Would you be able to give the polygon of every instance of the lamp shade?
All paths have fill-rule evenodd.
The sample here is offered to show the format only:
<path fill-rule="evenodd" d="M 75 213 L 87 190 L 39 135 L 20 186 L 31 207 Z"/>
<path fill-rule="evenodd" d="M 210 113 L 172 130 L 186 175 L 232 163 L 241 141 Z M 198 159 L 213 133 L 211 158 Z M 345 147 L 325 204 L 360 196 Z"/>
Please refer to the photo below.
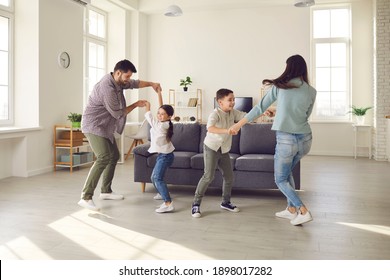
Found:
<path fill-rule="evenodd" d="M 296 0 L 294 5 L 296 6 L 294 7 L 307 7 L 311 6 L 315 4 L 315 1 L 313 0 Z"/>
<path fill-rule="evenodd" d="M 176 5 L 170 5 L 167 9 L 164 14 L 166 16 L 174 17 L 179 16 L 181 16 L 183 13 L 181 9 L 181 8 Z"/>

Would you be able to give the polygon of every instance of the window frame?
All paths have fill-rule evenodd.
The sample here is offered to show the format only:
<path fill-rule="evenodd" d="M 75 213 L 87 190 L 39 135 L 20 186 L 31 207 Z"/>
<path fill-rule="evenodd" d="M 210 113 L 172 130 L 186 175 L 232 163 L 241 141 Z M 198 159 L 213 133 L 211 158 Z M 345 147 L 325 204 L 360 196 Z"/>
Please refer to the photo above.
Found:
<path fill-rule="evenodd" d="M 0 126 L 9 126 L 14 124 L 14 65 L 14 21 L 13 4 L 13 0 L 10 0 L 10 7 L 0 5 L 0 16 L 7 18 L 9 23 L 8 30 L 8 119 L 0 119 Z"/>
<path fill-rule="evenodd" d="M 85 77 L 84 90 L 84 107 L 86 106 L 90 92 L 89 89 L 90 79 L 89 70 L 90 66 L 89 61 L 89 43 L 93 43 L 104 47 L 104 72 L 107 73 L 107 50 L 108 42 L 107 38 L 108 24 L 107 25 L 108 19 L 108 15 L 106 12 L 91 6 L 92 5 L 88 5 L 85 10 L 85 17 L 84 40 L 85 65 L 84 73 Z M 89 33 L 89 12 L 92 11 L 103 15 L 104 19 L 105 37 L 100 37 Z"/>
<path fill-rule="evenodd" d="M 317 111 L 318 97 L 310 119 L 313 122 L 332 122 L 336 123 L 347 122 L 351 122 L 351 116 L 347 112 L 351 105 L 352 95 L 352 10 L 350 4 L 342 4 L 338 5 L 325 5 L 313 7 L 312 6 L 310 16 L 311 28 L 310 32 L 311 42 L 311 74 L 314 88 L 317 84 L 316 77 L 317 72 L 316 55 L 316 44 L 330 44 L 341 43 L 346 45 L 346 79 L 345 98 L 346 102 L 345 107 L 346 107 L 345 114 L 337 116 L 333 115 L 327 116 L 317 116 Z M 314 38 L 314 12 L 322 10 L 337 10 L 339 9 L 347 9 L 349 16 L 348 22 L 349 26 L 349 37 L 336 37 Z M 335 92 L 330 89 L 330 93 Z M 317 90 L 317 98 L 318 96 L 318 88 Z M 329 82 L 332 83 L 332 78 Z M 336 67 L 330 67 L 330 69 L 334 68 Z"/>

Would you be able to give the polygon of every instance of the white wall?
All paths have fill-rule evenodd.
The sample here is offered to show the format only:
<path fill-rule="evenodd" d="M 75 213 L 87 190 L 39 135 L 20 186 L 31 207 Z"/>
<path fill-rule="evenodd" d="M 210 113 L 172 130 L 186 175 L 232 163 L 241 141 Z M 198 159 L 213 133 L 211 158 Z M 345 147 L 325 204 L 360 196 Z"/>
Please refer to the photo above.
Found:
<path fill-rule="evenodd" d="M 310 67 L 310 9 L 298 9 L 289 4 L 288 6 L 268 7 L 247 9 L 221 10 L 187 13 L 180 17 L 171 18 L 160 15 L 152 15 L 148 17 L 148 79 L 159 79 L 167 94 L 168 88 L 179 88 L 179 80 L 187 75 L 191 76 L 194 82 L 191 88 L 202 88 L 204 92 L 202 120 L 206 120 L 213 107 L 213 97 L 218 89 L 224 87 L 232 89 L 236 96 L 252 96 L 258 102 L 262 79 L 275 78 L 283 72 L 286 60 L 290 55 L 301 54 Z M 365 0 L 352 2 L 353 30 L 353 74 L 353 104 L 370 106 L 372 101 L 372 2 Z M 352 156 L 353 152 L 352 143 L 353 136 L 351 123 L 332 124 L 326 123 L 312 123 L 314 141 L 311 153 L 318 154 Z M 154 97 L 152 93 L 150 97 L 152 101 Z M 334 135 L 342 136 L 334 139 Z M 372 116 L 370 111 L 369 122 Z"/>
<path fill-rule="evenodd" d="M 213 98 L 217 90 L 223 87 L 232 89 L 236 96 L 253 96 L 258 102 L 260 93 L 261 81 L 265 78 L 272 78 L 284 71 L 285 61 L 290 55 L 299 53 L 309 61 L 310 50 L 309 39 L 309 9 L 298 9 L 289 6 L 281 7 L 266 7 L 259 9 L 245 9 L 210 11 L 189 13 L 177 18 L 171 18 L 160 15 L 149 16 L 148 61 L 149 78 L 154 79 L 159 78 L 166 93 L 171 88 L 179 88 L 179 80 L 188 75 L 192 77 L 193 81 L 191 88 L 202 88 L 204 92 L 204 103 L 202 119 L 206 120 L 213 107 Z"/>

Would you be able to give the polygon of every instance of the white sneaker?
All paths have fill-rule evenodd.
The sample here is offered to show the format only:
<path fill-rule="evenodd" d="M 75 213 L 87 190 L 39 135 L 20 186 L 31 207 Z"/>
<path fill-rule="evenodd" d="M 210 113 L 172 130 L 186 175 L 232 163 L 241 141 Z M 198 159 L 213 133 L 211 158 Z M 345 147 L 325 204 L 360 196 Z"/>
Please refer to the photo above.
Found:
<path fill-rule="evenodd" d="M 157 193 L 153 198 L 153 199 L 158 200 L 162 200 L 163 199 L 161 195 L 159 194 L 161 193 Z"/>
<path fill-rule="evenodd" d="M 293 213 L 291 213 L 288 209 L 287 207 L 285 210 L 278 212 L 275 213 L 275 217 L 276 215 L 277 217 L 287 219 L 292 220 L 297 217 L 297 212 Z"/>
<path fill-rule="evenodd" d="M 120 200 L 124 199 L 124 196 L 120 194 L 117 194 L 113 192 L 111 193 L 101 193 L 99 197 L 100 199 L 105 200 Z"/>
<path fill-rule="evenodd" d="M 158 213 L 162 213 L 175 211 L 174 210 L 173 202 L 171 202 L 170 205 L 166 206 L 168 205 L 165 205 L 165 203 L 161 204 L 159 208 L 155 210 Z"/>
<path fill-rule="evenodd" d="M 100 209 L 94 204 L 93 200 L 87 200 L 81 199 L 78 203 L 78 205 L 84 208 L 95 211 L 99 211 Z"/>
<path fill-rule="evenodd" d="M 297 216 L 297 217 L 290 221 L 291 224 L 295 226 L 299 225 L 312 221 L 313 219 L 309 211 L 306 211 L 308 212 L 304 215 L 303 216 L 300 212 Z"/>

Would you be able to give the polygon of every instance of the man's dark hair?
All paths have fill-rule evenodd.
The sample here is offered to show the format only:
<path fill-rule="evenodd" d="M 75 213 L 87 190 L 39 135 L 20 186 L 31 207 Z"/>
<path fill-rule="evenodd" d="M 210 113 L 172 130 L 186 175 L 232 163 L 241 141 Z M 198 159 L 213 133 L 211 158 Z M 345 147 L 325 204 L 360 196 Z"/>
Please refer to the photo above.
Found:
<path fill-rule="evenodd" d="M 222 99 L 226 96 L 227 96 L 231 93 L 233 93 L 233 91 L 229 89 L 221 88 L 223 89 L 219 89 L 216 93 L 216 99 L 218 100 Z"/>
<path fill-rule="evenodd" d="M 114 72 L 118 70 L 124 73 L 128 73 L 126 72 L 131 71 L 133 73 L 137 73 L 136 67 L 135 67 L 133 63 L 128 60 L 125 59 L 120 61 L 115 65 Z"/>

